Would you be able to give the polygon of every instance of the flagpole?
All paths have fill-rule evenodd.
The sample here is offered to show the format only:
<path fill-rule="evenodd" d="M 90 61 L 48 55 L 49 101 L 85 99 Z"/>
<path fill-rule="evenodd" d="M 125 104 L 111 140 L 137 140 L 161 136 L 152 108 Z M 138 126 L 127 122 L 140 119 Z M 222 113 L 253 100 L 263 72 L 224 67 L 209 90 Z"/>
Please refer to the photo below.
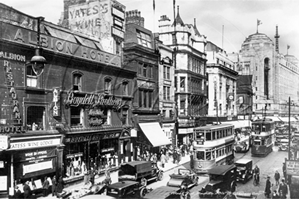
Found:
<path fill-rule="evenodd" d="M 155 0 L 153 0 L 153 35 L 155 32 Z"/>

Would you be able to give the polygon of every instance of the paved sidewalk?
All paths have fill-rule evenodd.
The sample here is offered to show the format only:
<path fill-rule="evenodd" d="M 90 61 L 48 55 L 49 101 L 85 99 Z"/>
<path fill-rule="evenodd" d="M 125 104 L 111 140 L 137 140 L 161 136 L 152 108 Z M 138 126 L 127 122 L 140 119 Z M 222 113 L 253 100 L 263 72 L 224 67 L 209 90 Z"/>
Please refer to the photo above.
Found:
<path fill-rule="evenodd" d="M 189 155 L 185 155 L 185 157 L 182 157 L 179 163 L 177 163 L 173 164 L 173 160 L 172 158 L 168 160 L 163 169 L 161 166 L 161 164 L 162 163 L 158 162 L 158 167 L 165 172 L 169 171 L 176 168 L 177 167 L 186 163 L 189 162 L 190 158 Z M 68 191 L 82 190 L 85 186 L 83 180 L 81 183 L 75 184 L 64 188 L 65 191 L 70 192 Z M 104 174 L 99 175 L 101 176 L 95 176 L 95 184 L 98 183 L 102 182 L 105 178 Z M 36 198 L 54 199 L 55 197 L 50 194 L 46 197 L 40 196 Z M 115 177 L 112 177 L 112 182 L 114 183 L 118 181 L 119 180 Z M 112 173 L 111 171 L 111 176 L 117 176 L 115 173 L 119 171 L 113 171 Z"/>

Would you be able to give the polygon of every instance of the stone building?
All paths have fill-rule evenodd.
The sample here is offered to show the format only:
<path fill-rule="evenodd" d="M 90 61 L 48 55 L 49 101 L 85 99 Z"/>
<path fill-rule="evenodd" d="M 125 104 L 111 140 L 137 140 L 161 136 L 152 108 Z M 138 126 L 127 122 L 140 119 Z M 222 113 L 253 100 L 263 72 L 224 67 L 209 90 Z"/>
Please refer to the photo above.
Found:
<path fill-rule="evenodd" d="M 299 99 L 299 75 L 298 62 L 296 58 L 290 55 L 283 55 L 279 50 L 279 40 L 278 29 L 276 26 L 275 44 L 267 35 L 258 32 L 248 36 L 241 46 L 239 66 L 237 69 L 240 75 L 252 75 L 253 105 L 253 111 L 254 115 L 259 116 L 265 115 L 268 116 L 287 116 L 288 110 L 287 102 L 289 97 L 298 105 Z M 293 115 L 298 115 L 298 109 L 295 105 L 291 110 Z"/>
<path fill-rule="evenodd" d="M 207 90 L 206 83 L 207 85 L 206 70 L 206 55 L 205 51 L 206 39 L 204 35 L 201 35 L 197 28 L 195 19 L 194 24 L 188 24 L 184 23 L 180 16 L 178 6 L 177 11 L 177 15 L 173 22 L 165 15 L 161 16 L 159 23 L 159 40 L 174 50 L 175 81 L 175 95 L 176 111 L 178 126 L 178 144 L 186 143 L 185 144 L 190 143 L 190 138 L 192 138 L 193 128 L 197 126 L 204 125 L 206 120 L 207 106 Z"/>
<path fill-rule="evenodd" d="M 216 120 L 232 120 L 232 118 L 237 116 L 236 98 L 237 84 L 238 73 L 236 72 L 234 63 L 223 49 L 212 43 L 213 42 L 208 41 L 206 46 L 207 62 L 208 88 L 209 86 L 208 97 L 209 101 L 208 106 L 208 117 L 218 118 Z"/>

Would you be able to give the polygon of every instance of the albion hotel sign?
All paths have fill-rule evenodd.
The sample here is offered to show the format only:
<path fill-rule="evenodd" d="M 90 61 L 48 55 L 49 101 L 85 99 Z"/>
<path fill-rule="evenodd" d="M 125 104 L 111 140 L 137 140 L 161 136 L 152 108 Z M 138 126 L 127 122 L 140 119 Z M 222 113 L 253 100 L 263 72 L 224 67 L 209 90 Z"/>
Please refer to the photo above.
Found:
<path fill-rule="evenodd" d="M 57 38 L 52 37 L 47 35 L 40 35 L 40 43 L 43 48 L 52 51 L 59 53 L 89 60 L 99 62 L 103 64 L 110 65 L 118 67 L 121 67 L 121 61 L 120 56 L 101 51 L 92 48 L 86 47 L 67 41 Z M 0 23 L 2 27 L 2 38 L 6 40 L 13 41 L 26 44 L 37 45 L 37 33 L 32 31 L 9 24 L 4 23 Z"/>

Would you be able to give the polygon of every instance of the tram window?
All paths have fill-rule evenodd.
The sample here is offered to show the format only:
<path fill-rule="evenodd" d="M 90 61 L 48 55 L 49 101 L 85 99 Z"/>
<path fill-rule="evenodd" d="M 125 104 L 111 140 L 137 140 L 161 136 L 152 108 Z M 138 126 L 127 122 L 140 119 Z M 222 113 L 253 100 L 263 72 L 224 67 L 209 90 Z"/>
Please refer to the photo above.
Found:
<path fill-rule="evenodd" d="M 223 137 L 227 136 L 225 134 L 225 130 L 222 130 Z"/>
<path fill-rule="evenodd" d="M 217 139 L 221 138 L 220 137 L 219 131 L 216 131 L 217 135 Z"/>
<path fill-rule="evenodd" d="M 260 145 L 260 140 L 254 140 L 254 145 Z"/>
<path fill-rule="evenodd" d="M 206 140 L 211 140 L 211 134 L 212 133 L 208 132 L 206 134 Z"/>
<path fill-rule="evenodd" d="M 261 143 L 262 146 L 265 145 L 265 140 L 263 139 L 262 138 Z"/>
<path fill-rule="evenodd" d="M 211 160 L 211 152 L 206 152 L 206 160 Z"/>
<path fill-rule="evenodd" d="M 215 140 L 216 139 L 216 135 L 215 137 L 216 132 L 214 131 L 212 131 L 212 137 L 213 135 L 212 140 Z"/>
<path fill-rule="evenodd" d="M 202 151 L 197 151 L 197 159 L 200 160 L 204 160 L 204 152 Z"/>

